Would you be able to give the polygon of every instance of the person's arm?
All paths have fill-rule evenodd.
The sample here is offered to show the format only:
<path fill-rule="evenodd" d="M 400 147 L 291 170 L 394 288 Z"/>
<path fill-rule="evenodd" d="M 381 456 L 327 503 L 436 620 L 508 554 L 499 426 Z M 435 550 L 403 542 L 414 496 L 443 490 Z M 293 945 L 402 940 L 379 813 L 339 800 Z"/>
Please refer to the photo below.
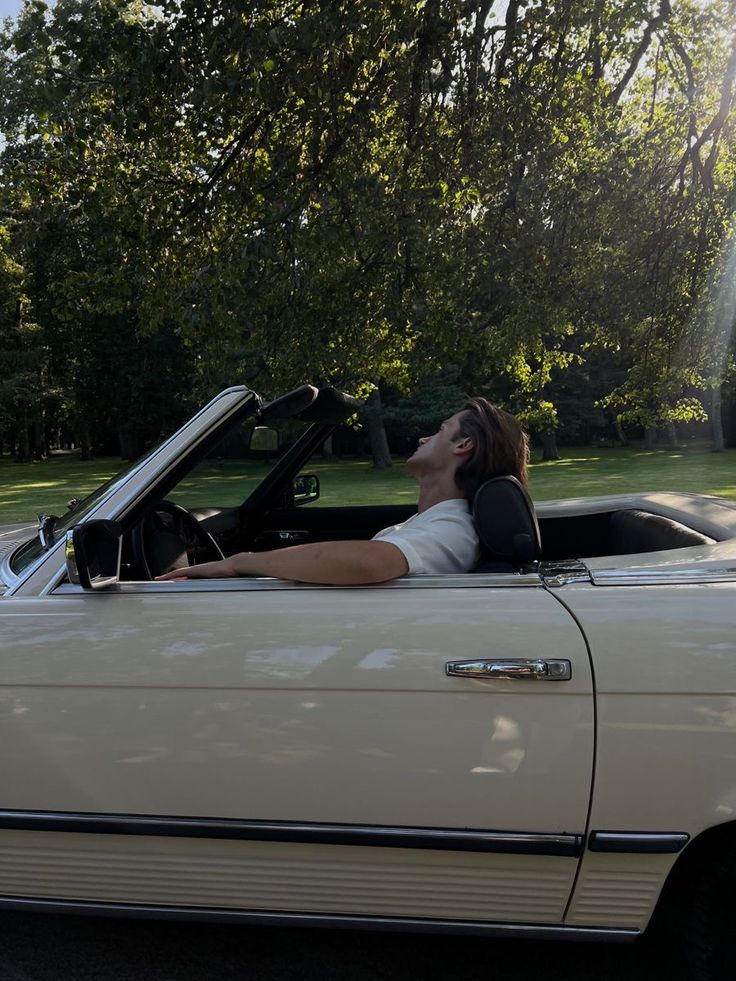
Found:
<path fill-rule="evenodd" d="M 156 578 L 162 580 L 250 576 L 271 577 L 330 585 L 354 585 L 380 583 L 405 575 L 408 571 L 408 563 L 400 549 L 388 541 L 338 541 L 304 544 L 271 551 L 238 553 L 223 560 L 174 570 Z"/>

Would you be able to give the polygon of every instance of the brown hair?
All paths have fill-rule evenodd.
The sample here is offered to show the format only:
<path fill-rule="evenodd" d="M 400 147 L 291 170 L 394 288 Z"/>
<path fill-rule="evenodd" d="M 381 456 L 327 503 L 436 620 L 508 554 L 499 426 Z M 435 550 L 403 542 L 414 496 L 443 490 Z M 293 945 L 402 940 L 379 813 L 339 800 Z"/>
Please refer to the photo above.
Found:
<path fill-rule="evenodd" d="M 529 457 L 529 444 L 528 437 L 515 417 L 482 397 L 469 399 L 462 408 L 458 437 L 469 437 L 473 442 L 473 454 L 456 470 L 455 479 L 458 486 L 471 502 L 480 485 L 494 476 L 511 475 L 517 478 L 523 486 L 527 486 L 527 465 Z"/>

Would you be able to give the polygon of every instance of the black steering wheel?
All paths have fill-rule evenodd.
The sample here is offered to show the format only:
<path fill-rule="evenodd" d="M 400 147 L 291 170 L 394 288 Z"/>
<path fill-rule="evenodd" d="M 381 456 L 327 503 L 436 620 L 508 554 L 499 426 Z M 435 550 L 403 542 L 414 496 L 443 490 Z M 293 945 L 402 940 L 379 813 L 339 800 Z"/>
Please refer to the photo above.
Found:
<path fill-rule="evenodd" d="M 222 551 L 212 536 L 191 513 L 181 506 L 163 499 L 156 504 L 131 531 L 131 549 L 134 561 L 146 579 L 151 580 L 157 576 L 172 570 L 224 558 Z"/>

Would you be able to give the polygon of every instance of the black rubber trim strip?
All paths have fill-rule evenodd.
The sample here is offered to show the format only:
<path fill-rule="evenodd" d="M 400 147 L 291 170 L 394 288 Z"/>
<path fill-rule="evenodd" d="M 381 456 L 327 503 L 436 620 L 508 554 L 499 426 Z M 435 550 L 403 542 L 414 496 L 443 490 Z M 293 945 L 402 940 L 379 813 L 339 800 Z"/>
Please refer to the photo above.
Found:
<path fill-rule="evenodd" d="M 638 929 L 592 927 L 574 927 L 425 918 L 369 916 L 311 913 L 307 914 L 267 910 L 243 910 L 218 908 L 40 899 L 0 895 L 0 909 L 46 913 L 186 921 L 244 922 L 258 925 L 440 934 L 459 934 L 546 940 L 632 942 L 641 934 Z"/>
<path fill-rule="evenodd" d="M 361 826 L 348 824 L 191 818 L 38 811 L 0 810 L 0 829 L 145 836 L 309 843 L 360 846 L 579 857 L 583 850 L 584 836 L 579 834 L 548 834 L 412 827 Z"/>
<path fill-rule="evenodd" d="M 622 853 L 662 854 L 674 854 L 680 852 L 689 840 L 689 835 L 685 833 L 625 832 L 595 831 L 590 834 L 588 845 L 589 850 L 595 852 Z"/>

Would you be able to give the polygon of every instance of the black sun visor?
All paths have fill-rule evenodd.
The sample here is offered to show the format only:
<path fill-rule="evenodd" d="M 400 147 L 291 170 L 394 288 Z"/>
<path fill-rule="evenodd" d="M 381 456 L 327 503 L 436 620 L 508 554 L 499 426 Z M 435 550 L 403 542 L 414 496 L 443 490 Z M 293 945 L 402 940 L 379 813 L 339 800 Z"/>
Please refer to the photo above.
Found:
<path fill-rule="evenodd" d="M 262 406 L 257 416 L 258 420 L 263 422 L 273 419 L 298 419 L 306 422 L 333 425 L 338 425 L 346 420 L 362 406 L 363 402 L 331 387 L 318 390 L 312 385 L 303 385 Z"/>

